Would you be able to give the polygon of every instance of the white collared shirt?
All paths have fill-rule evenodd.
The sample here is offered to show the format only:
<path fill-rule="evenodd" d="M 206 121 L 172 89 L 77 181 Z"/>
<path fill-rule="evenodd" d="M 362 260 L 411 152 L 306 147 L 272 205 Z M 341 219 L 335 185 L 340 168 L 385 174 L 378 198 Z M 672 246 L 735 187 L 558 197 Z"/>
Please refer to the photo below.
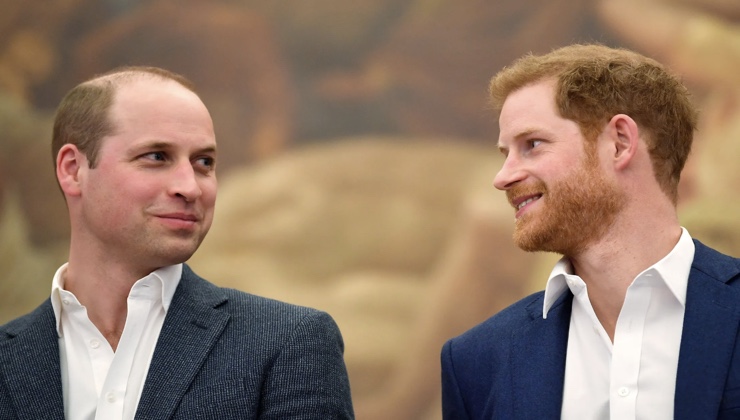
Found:
<path fill-rule="evenodd" d="M 60 357 L 65 416 L 69 420 L 129 420 L 134 418 L 156 343 L 168 309 L 182 273 L 182 264 L 162 268 L 137 281 L 132 287 L 127 300 L 127 317 L 123 332 L 115 352 L 101 333 L 88 318 L 86 308 L 80 304 L 74 294 L 64 289 L 63 279 L 67 264 L 63 264 L 57 271 L 52 284 L 51 301 L 55 314 L 59 339 Z"/>
<path fill-rule="evenodd" d="M 567 287 L 574 294 L 568 341 L 561 418 L 565 420 L 602 419 L 621 420 L 632 419 L 673 420 L 676 377 L 683 324 L 688 278 L 696 247 L 688 233 L 683 227 L 681 237 L 672 251 L 657 263 L 640 273 L 629 286 L 616 325 L 613 344 L 596 316 L 589 299 L 586 285 L 580 277 L 574 275 L 567 259 L 561 259 L 552 271 L 546 287 L 543 314 L 544 319 L 552 305 Z"/>

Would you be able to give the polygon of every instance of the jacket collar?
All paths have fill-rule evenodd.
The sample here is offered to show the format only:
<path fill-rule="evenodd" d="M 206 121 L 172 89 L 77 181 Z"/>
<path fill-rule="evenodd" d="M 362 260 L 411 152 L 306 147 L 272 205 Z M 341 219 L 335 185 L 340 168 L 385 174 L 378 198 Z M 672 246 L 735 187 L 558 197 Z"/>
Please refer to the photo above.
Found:
<path fill-rule="evenodd" d="M 526 308 L 531 321 L 523 328 L 514 333 L 511 352 L 512 366 L 512 393 L 514 397 L 513 418 L 531 419 L 540 418 L 552 418 L 555 413 L 560 414 L 562 400 L 568 335 L 573 295 L 567 289 L 554 303 L 549 310 L 547 320 L 542 317 L 543 298 L 535 299 Z"/>
<path fill-rule="evenodd" d="M 170 418 L 207 356 L 228 323 L 229 315 L 214 308 L 228 300 L 222 290 L 200 278 L 184 264 L 182 277 L 173 297 L 160 334 L 136 414 L 135 419 Z M 49 299 L 32 313 L 7 325 L 4 330 L 8 338 L 0 344 L 0 362 L 3 366 L 0 387 L 6 386 L 19 418 L 64 419 L 63 395 L 59 354 L 59 346 L 54 311 Z"/>
<path fill-rule="evenodd" d="M 674 412 L 677 419 L 715 418 L 718 412 L 730 366 L 740 324 L 740 290 L 736 287 L 730 287 L 728 282 L 740 276 L 740 264 L 737 259 L 728 258 L 695 240 L 696 251 L 688 283 L 686 307 L 677 374 Z"/>
<path fill-rule="evenodd" d="M 674 411 L 676 419 L 716 418 L 731 362 L 732 354 L 740 327 L 740 288 L 730 287 L 729 282 L 740 277 L 740 261 L 723 255 L 695 240 L 695 252 L 687 289 L 686 306 L 677 374 Z M 511 349 L 513 412 L 515 418 L 552 418 L 561 412 L 568 335 L 573 295 L 566 289 L 549 309 L 547 319 L 542 319 L 543 297 L 533 300 L 527 308 L 530 319 L 528 324 L 514 333 Z"/>
<path fill-rule="evenodd" d="M 186 264 L 183 268 L 183 275 L 165 319 L 154 353 L 135 418 L 139 420 L 154 418 L 170 418 L 229 321 L 231 316 L 214 308 L 228 300 L 222 290 L 196 276 Z"/>

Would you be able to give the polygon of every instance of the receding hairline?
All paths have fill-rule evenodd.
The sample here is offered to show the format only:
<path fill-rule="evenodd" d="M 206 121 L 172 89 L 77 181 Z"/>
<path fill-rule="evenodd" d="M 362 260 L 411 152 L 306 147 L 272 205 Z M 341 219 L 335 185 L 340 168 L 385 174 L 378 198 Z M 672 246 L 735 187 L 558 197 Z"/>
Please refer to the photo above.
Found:
<path fill-rule="evenodd" d="M 111 87 L 116 88 L 131 83 L 148 80 L 157 81 L 171 81 L 176 83 L 197 95 L 194 84 L 184 76 L 158 67 L 138 66 L 127 66 L 114 69 L 102 74 L 97 75 L 81 84 L 81 86 L 90 86 Z"/>

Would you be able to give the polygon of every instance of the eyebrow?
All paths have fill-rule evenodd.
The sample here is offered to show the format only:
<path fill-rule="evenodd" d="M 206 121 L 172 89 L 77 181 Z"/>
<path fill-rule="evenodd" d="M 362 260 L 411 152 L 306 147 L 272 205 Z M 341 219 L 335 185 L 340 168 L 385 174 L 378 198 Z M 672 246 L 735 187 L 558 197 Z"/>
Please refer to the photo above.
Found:
<path fill-rule="evenodd" d="M 149 143 L 143 143 L 136 148 L 148 150 L 151 149 L 163 149 L 165 150 L 173 148 L 175 143 L 169 142 L 158 141 L 154 141 Z M 211 146 L 208 146 L 197 150 L 196 153 L 216 153 L 216 146 L 215 145 Z"/>
<path fill-rule="evenodd" d="M 198 153 L 216 153 L 217 149 L 216 150 L 216 146 L 209 146 L 198 150 Z"/>
<path fill-rule="evenodd" d="M 535 128 L 528 128 L 521 131 L 517 134 L 514 137 L 515 142 L 516 141 L 526 137 L 528 137 L 535 133 L 539 132 L 543 131 L 542 130 Z M 501 143 L 497 143 L 497 147 L 498 149 L 502 154 L 506 154 L 509 148 L 500 144 Z"/>

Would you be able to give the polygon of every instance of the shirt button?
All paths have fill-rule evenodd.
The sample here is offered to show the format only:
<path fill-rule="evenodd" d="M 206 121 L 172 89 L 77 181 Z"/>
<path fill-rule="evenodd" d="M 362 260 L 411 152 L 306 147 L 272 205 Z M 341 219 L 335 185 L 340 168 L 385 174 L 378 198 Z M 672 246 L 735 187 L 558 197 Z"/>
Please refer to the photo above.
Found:
<path fill-rule="evenodd" d="M 116 397 L 115 397 L 114 393 L 110 392 L 106 394 L 106 401 L 110 403 L 114 403 L 116 401 Z"/>
<path fill-rule="evenodd" d="M 628 396 L 630 392 L 628 388 L 626 387 L 620 387 L 617 392 L 619 396 L 624 397 Z"/>
<path fill-rule="evenodd" d="M 63 302 L 62 303 L 65 305 L 69 305 L 70 301 L 69 303 L 69 300 L 65 299 L 61 301 Z"/>
<path fill-rule="evenodd" d="M 90 344 L 91 348 L 95 349 L 99 348 L 100 344 L 100 342 L 96 339 L 92 339 L 91 341 L 90 339 Z"/>
<path fill-rule="evenodd" d="M 594 333 L 599 334 L 599 326 L 597 324 L 593 324 L 593 329 Z"/>

